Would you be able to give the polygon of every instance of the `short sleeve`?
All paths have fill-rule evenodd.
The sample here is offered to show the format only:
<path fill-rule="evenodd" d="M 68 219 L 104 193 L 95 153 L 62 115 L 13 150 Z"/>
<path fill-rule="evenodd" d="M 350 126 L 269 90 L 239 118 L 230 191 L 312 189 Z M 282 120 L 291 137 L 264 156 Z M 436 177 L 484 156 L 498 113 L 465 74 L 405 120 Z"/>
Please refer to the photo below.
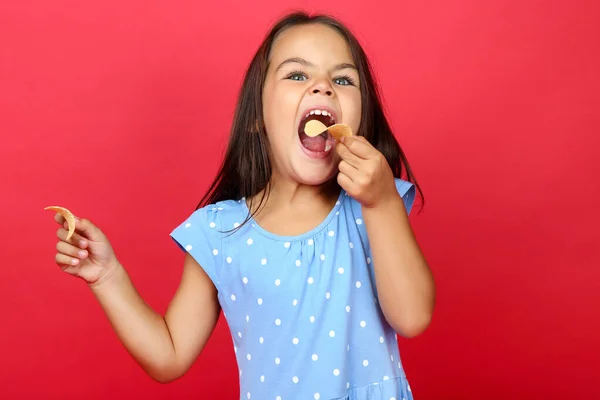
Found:
<path fill-rule="evenodd" d="M 195 211 L 184 221 L 171 232 L 170 236 L 182 250 L 188 252 L 202 267 L 213 282 L 216 288 L 219 289 L 221 265 L 221 246 L 222 242 L 221 235 L 219 231 L 218 217 L 219 213 L 213 207 L 204 207 Z"/>
<path fill-rule="evenodd" d="M 415 192 L 416 192 L 414 184 L 410 182 L 397 178 L 395 178 L 395 182 L 397 190 L 404 202 L 405 207 L 407 211 L 407 214 L 410 214 L 414 203 L 415 197 Z"/>

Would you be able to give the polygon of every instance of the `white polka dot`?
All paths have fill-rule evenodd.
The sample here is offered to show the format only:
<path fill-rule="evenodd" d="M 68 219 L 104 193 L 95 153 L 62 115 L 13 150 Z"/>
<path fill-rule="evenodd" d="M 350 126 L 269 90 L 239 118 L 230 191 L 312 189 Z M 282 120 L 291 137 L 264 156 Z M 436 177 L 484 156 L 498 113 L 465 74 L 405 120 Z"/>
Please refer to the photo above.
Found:
<path fill-rule="evenodd" d="M 275 280 L 275 285 L 278 286 L 281 284 L 281 281 L 278 279 Z"/>
<path fill-rule="evenodd" d="M 210 222 L 209 226 L 212 228 L 215 228 L 216 224 L 214 222 Z"/>
<path fill-rule="evenodd" d="M 399 369 L 401 369 L 401 364 L 399 361 L 398 364 L 397 363 Z"/>
<path fill-rule="evenodd" d="M 299 381 L 299 380 L 297 376 L 294 376 L 292 380 L 293 382 L 293 383 L 297 384 Z"/>
<path fill-rule="evenodd" d="M 243 333 L 239 332 L 237 334 L 239 338 L 242 338 L 242 334 Z"/>
<path fill-rule="evenodd" d="M 339 376 L 340 373 L 339 369 L 335 369 L 334 368 L 333 373 L 335 376 Z"/>
<path fill-rule="evenodd" d="M 319 400 L 320 399 L 320 395 L 319 393 L 315 393 L 314 398 L 315 400 Z"/>
<path fill-rule="evenodd" d="M 249 322 L 250 317 L 247 315 L 246 316 L 246 321 Z"/>
<path fill-rule="evenodd" d="M 237 228 L 241 225 L 237 222 L 236 222 L 233 224 L 234 228 Z"/>
<path fill-rule="evenodd" d="M 243 277 L 242 281 L 243 281 L 244 284 L 247 284 L 248 282 L 248 278 L 247 277 Z"/>
<path fill-rule="evenodd" d="M 335 331 L 333 330 L 331 330 L 329 334 L 329 336 L 333 338 L 335 335 Z"/>
<path fill-rule="evenodd" d="M 262 383 L 263 382 L 264 384 L 265 379 L 264 375 L 261 375 L 260 379 Z"/>
<path fill-rule="evenodd" d="M 289 248 L 290 246 L 290 242 L 285 242 L 284 245 L 285 248 Z"/>
<path fill-rule="evenodd" d="M 390 356 L 390 357 L 390 358 L 393 363 L 394 359 L 393 355 Z"/>
<path fill-rule="evenodd" d="M 294 305 L 292 306 L 296 306 L 298 303 L 299 302 L 295 299 L 294 299 L 292 304 Z"/>
<path fill-rule="evenodd" d="M 389 377 L 388 376 L 384 376 L 383 379 L 385 381 L 389 380 Z"/>
<path fill-rule="evenodd" d="M 257 301 L 258 304 L 261 305 L 263 304 L 263 300 L 262 298 L 258 298 Z"/>
<path fill-rule="evenodd" d="M 226 259 L 227 263 L 231 264 L 232 262 L 232 258 L 231 257 L 227 257 Z"/>
<path fill-rule="evenodd" d="M 339 215 L 341 213 L 338 211 L 336 211 L 336 215 Z"/>
<path fill-rule="evenodd" d="M 331 295 L 328 291 L 325 296 L 327 298 L 325 299 L 330 299 L 331 297 Z"/>
<path fill-rule="evenodd" d="M 349 242 L 349 246 L 352 250 L 354 248 L 354 244 L 351 242 Z"/>
<path fill-rule="evenodd" d="M 340 267 L 338 269 L 338 273 L 341 274 L 345 273 L 344 272 L 344 268 Z"/>
<path fill-rule="evenodd" d="M 222 207 L 218 207 L 219 212 L 220 211 L 223 211 L 223 208 Z"/>
<path fill-rule="evenodd" d="M 280 358 L 278 357 L 275 358 L 275 362 L 278 366 L 280 363 Z"/>
<path fill-rule="evenodd" d="M 319 360 L 318 359 L 318 355 L 317 354 L 313 354 L 312 356 L 312 360 L 315 361 Z"/>
<path fill-rule="evenodd" d="M 411 385 L 407 383 L 407 389 L 410 393 L 412 391 L 410 386 Z"/>
<path fill-rule="evenodd" d="M 187 252 L 188 251 L 192 250 L 192 245 L 187 245 L 186 248 Z"/>
<path fill-rule="evenodd" d="M 309 239 L 308 241 L 308 245 L 312 246 L 314 244 L 314 240 L 313 239 Z"/>
<path fill-rule="evenodd" d="M 242 375 L 242 371 L 240 368 L 239 373 L 240 378 Z"/>
<path fill-rule="evenodd" d="M 237 348 L 238 347 L 234 346 L 234 353 L 237 353 Z"/>
<path fill-rule="evenodd" d="M 234 301 L 236 300 L 236 297 L 233 293 L 231 296 L 231 300 Z"/>
<path fill-rule="evenodd" d="M 281 321 L 280 319 L 276 319 L 275 322 L 276 325 L 279 326 L 281 325 Z"/>
<path fill-rule="evenodd" d="M 282 399 L 279 395 L 278 397 L 277 395 L 276 400 L 282 400 Z"/>
<path fill-rule="evenodd" d="M 309 277 L 307 281 L 309 284 L 313 284 L 314 280 L 312 277 Z"/>
<path fill-rule="evenodd" d="M 395 397 L 391 397 L 390 400 L 396 400 L 396 398 Z"/>
<path fill-rule="evenodd" d="M 362 220 L 360 219 L 356 219 L 356 224 L 361 225 L 362 224 Z"/>
<path fill-rule="evenodd" d="M 347 346 L 347 351 L 351 350 L 350 349 L 349 343 Z"/>
<path fill-rule="evenodd" d="M 359 288 L 360 288 L 362 284 L 360 283 L 362 282 L 358 281 L 356 283 L 356 287 Z"/>
<path fill-rule="evenodd" d="M 349 312 L 350 312 L 351 308 L 350 306 L 346 306 L 346 311 Z"/>
<path fill-rule="evenodd" d="M 300 266 L 301 264 L 301 260 L 296 260 L 295 264 L 296 266 Z"/>
<path fill-rule="evenodd" d="M 366 327 L 366 323 L 364 320 L 360 322 L 360 325 L 362 328 Z"/>
<path fill-rule="evenodd" d="M 369 363 L 368 360 L 365 359 L 362 364 L 363 364 L 363 366 L 367 367 Z"/>
<path fill-rule="evenodd" d="M 379 339 L 380 343 L 384 343 L 385 340 L 383 336 L 379 336 L 381 337 Z"/>
<path fill-rule="evenodd" d="M 217 253 L 219 253 L 217 249 L 213 249 L 213 255 L 215 255 L 215 256 L 219 254 Z"/>
<path fill-rule="evenodd" d="M 262 344 L 264 343 L 264 338 L 262 337 L 259 338 L 259 343 Z"/>
<path fill-rule="evenodd" d="M 325 255 L 323 254 L 322 253 L 320 257 L 321 261 L 324 261 L 325 259 Z"/>
<path fill-rule="evenodd" d="M 351 383 L 347 382 L 346 387 L 348 390 L 350 388 L 350 384 Z"/>
<path fill-rule="evenodd" d="M 250 237 L 247 241 L 248 246 L 249 245 L 252 245 L 253 243 L 253 241 Z"/>
<path fill-rule="evenodd" d="M 267 263 L 267 259 L 263 258 L 261 261 L 261 263 L 262 265 L 266 265 Z"/>
<path fill-rule="evenodd" d="M 189 228 L 191 225 L 191 223 L 186 223 L 185 226 L 185 228 Z"/>
<path fill-rule="evenodd" d="M 367 264 L 370 264 L 371 262 L 371 258 L 369 257 L 367 257 Z"/>
<path fill-rule="evenodd" d="M 329 231 L 328 234 L 330 237 L 333 237 L 335 233 L 333 232 L 335 231 Z"/>
<path fill-rule="evenodd" d="M 249 360 L 250 362 L 251 358 L 251 354 L 247 354 L 247 360 Z"/>
<path fill-rule="evenodd" d="M 294 345 L 297 345 L 299 343 L 299 339 L 298 338 L 294 338 L 292 341 Z"/>
<path fill-rule="evenodd" d="M 338 200 L 337 200 L 335 205 L 338 206 L 340 205 L 340 201 Z"/>
<path fill-rule="evenodd" d="M 310 317 L 310 322 L 313 323 L 314 323 L 315 319 L 315 317 L 313 316 Z"/>

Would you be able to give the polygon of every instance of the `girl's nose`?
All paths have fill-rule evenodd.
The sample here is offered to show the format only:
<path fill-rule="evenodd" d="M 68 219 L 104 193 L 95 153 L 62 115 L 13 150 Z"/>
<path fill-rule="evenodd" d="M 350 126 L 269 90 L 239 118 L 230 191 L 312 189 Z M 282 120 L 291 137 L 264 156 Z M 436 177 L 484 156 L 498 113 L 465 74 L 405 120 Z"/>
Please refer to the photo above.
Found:
<path fill-rule="evenodd" d="M 311 89 L 311 93 L 316 95 L 317 94 L 322 94 L 328 96 L 333 96 L 333 90 L 330 84 L 325 80 L 321 80 L 315 84 Z"/>

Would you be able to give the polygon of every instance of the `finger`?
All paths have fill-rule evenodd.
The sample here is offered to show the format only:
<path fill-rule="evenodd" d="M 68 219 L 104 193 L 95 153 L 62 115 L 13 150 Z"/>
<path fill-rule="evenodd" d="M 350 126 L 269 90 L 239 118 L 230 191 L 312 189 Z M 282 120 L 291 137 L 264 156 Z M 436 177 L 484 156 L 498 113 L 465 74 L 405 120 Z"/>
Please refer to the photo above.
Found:
<path fill-rule="evenodd" d="M 55 213 L 54 217 L 55 221 L 61 225 L 64 225 L 65 221 L 66 221 L 64 217 L 59 213 Z"/>
<path fill-rule="evenodd" d="M 349 150 L 353 154 L 358 157 L 362 159 L 368 159 L 372 157 L 376 154 L 377 150 L 364 138 L 359 136 L 354 136 L 352 137 L 343 137 L 341 141 Z"/>
<path fill-rule="evenodd" d="M 88 247 L 89 243 L 87 239 L 83 237 L 76 232 L 73 234 L 69 240 L 66 239 L 68 234 L 68 229 L 65 227 L 60 227 L 57 232 L 57 237 L 62 241 L 73 244 L 77 244 L 80 248 L 84 249 Z"/>
<path fill-rule="evenodd" d="M 59 241 L 56 246 L 57 251 L 62 254 L 75 258 L 83 259 L 88 256 L 88 252 L 73 245 L 62 241 Z"/>
<path fill-rule="evenodd" d="M 55 256 L 55 260 L 58 265 L 62 267 L 72 266 L 79 265 L 80 261 L 78 258 L 68 256 L 68 255 L 57 253 Z"/>
<path fill-rule="evenodd" d="M 340 172 L 337 176 L 337 181 L 340 186 L 350 195 L 355 192 L 354 191 L 354 184 L 352 180 L 345 174 Z"/>
<path fill-rule="evenodd" d="M 359 169 L 360 164 L 363 160 L 351 152 L 349 148 L 344 144 L 340 142 L 336 142 L 336 151 L 342 159 L 354 167 Z"/>
<path fill-rule="evenodd" d="M 102 239 L 102 233 L 92 222 L 87 219 L 76 219 L 76 231 L 80 234 L 82 238 L 87 239 L 94 241 L 98 241 Z"/>
<path fill-rule="evenodd" d="M 339 172 L 347 176 L 350 180 L 354 181 L 353 177 L 357 175 L 359 171 L 358 169 L 349 163 L 344 160 L 342 160 L 339 164 Z"/>

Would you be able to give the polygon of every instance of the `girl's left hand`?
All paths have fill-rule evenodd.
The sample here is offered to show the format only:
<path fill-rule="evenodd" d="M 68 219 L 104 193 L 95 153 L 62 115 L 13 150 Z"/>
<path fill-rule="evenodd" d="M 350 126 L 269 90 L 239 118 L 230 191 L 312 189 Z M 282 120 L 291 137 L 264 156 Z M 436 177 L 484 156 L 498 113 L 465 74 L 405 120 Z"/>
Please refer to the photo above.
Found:
<path fill-rule="evenodd" d="M 385 157 L 362 136 L 354 136 L 352 137 L 344 137 L 336 143 L 336 150 L 342 159 L 339 165 L 339 172 L 337 180 L 341 187 L 364 207 L 371 208 L 375 207 L 398 195 L 396 188 L 393 174 Z"/>

